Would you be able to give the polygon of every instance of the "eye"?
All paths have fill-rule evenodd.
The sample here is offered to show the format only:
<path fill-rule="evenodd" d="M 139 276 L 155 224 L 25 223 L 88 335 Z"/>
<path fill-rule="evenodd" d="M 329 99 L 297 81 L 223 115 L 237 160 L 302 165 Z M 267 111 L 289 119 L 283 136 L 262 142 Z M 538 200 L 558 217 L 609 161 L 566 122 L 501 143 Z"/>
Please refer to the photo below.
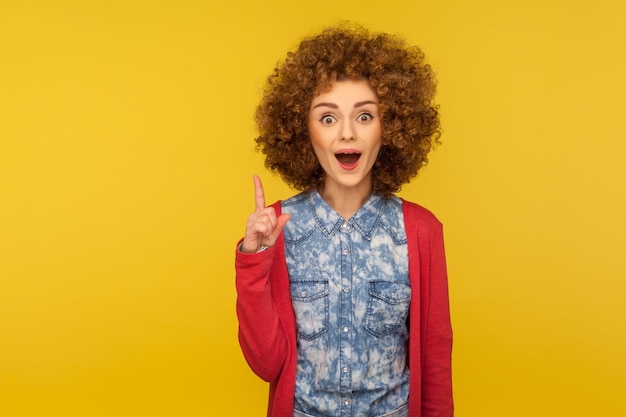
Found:
<path fill-rule="evenodd" d="M 336 122 L 336 118 L 334 116 L 330 115 L 325 115 L 321 117 L 320 122 L 324 125 L 331 125 Z"/>
<path fill-rule="evenodd" d="M 373 116 L 371 114 L 367 113 L 362 113 L 357 116 L 357 121 L 362 122 L 368 122 L 372 120 L 373 120 Z"/>

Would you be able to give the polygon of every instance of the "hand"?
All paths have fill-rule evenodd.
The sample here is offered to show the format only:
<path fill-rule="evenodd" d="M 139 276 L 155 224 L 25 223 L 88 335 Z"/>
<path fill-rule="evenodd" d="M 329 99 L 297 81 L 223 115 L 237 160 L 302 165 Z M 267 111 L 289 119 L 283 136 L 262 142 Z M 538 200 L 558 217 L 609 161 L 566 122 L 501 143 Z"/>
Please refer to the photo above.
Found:
<path fill-rule="evenodd" d="M 264 246 L 270 247 L 274 245 L 284 226 L 290 218 L 290 214 L 282 214 L 277 217 L 274 208 L 265 206 L 265 198 L 262 183 L 259 177 L 255 175 L 253 178 L 255 190 L 255 212 L 249 216 L 243 241 L 241 250 L 245 253 L 254 253 Z"/>

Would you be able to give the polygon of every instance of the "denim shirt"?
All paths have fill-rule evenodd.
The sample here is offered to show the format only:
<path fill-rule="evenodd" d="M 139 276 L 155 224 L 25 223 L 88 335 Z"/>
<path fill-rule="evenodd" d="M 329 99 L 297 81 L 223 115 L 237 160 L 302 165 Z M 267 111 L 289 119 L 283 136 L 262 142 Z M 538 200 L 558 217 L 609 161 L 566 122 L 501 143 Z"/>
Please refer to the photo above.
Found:
<path fill-rule="evenodd" d="M 292 215 L 284 230 L 286 261 L 290 279 L 290 291 L 297 322 L 297 364 L 294 415 L 357 417 L 408 416 L 409 371 L 407 364 L 407 348 L 408 330 L 406 324 L 411 294 L 408 272 L 408 255 L 401 200 L 396 197 L 388 199 L 373 194 L 352 218 L 345 220 L 324 201 L 316 190 L 299 194 L 282 203 L 282 211 Z"/>

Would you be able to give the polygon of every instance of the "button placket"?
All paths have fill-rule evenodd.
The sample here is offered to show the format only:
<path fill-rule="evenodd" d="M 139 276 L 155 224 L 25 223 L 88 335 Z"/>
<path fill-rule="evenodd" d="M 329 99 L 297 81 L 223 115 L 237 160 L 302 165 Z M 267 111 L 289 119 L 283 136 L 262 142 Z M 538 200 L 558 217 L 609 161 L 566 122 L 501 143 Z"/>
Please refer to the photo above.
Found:
<path fill-rule="evenodd" d="M 350 370 L 352 365 L 351 361 L 353 337 L 352 326 L 352 312 L 353 308 L 352 291 L 353 280 L 352 271 L 353 269 L 351 251 L 352 244 L 351 233 L 352 228 L 348 222 L 344 221 L 340 226 L 339 241 L 340 239 L 340 254 L 341 272 L 340 283 L 341 287 L 340 300 L 340 350 L 339 354 L 340 388 L 343 397 L 342 402 L 346 409 L 340 414 L 350 416 L 351 396 L 350 398 L 352 383 Z"/>

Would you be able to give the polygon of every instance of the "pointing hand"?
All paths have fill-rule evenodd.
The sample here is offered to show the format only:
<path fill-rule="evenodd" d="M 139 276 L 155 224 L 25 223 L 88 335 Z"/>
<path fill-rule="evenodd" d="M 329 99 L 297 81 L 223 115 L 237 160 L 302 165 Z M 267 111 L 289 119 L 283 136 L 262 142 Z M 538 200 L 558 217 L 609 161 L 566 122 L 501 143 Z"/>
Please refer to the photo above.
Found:
<path fill-rule="evenodd" d="M 284 226 L 290 218 L 290 214 L 282 214 L 277 217 L 274 208 L 265 206 L 265 198 L 262 183 L 259 177 L 255 175 L 253 178 L 255 191 L 255 212 L 249 216 L 242 246 L 243 253 L 254 253 L 264 246 L 270 247 L 274 245 Z"/>

